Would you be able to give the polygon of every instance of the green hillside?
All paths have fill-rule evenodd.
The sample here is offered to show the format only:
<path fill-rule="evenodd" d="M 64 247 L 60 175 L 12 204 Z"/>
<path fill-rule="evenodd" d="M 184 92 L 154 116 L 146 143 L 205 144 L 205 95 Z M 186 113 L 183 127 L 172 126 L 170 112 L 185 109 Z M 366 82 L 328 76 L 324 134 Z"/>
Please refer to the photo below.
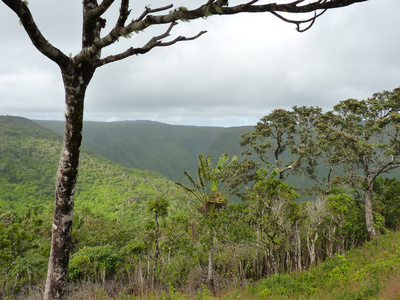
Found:
<path fill-rule="evenodd" d="M 242 135 L 253 131 L 255 127 L 249 126 L 225 128 L 221 127 L 205 127 L 170 125 L 157 122 L 145 121 L 99 122 L 89 122 L 84 123 L 83 146 L 102 156 L 121 165 L 129 167 L 155 171 L 174 181 L 184 181 L 183 172 L 188 170 L 190 174 L 195 174 L 197 163 L 197 158 L 200 153 L 211 156 L 213 162 L 217 160 L 224 153 L 240 156 L 245 149 L 239 145 Z M 300 175 L 293 174 L 287 178 L 286 182 L 303 191 L 312 187 L 316 183 L 307 177 Z M 50 130 L 62 135 L 64 123 L 60 121 L 40 121 L 33 121 Z M 400 178 L 400 169 L 396 169 L 383 176 Z M 283 161 L 291 161 L 290 152 L 286 151 L 282 157 Z M 322 165 L 319 169 L 319 176 L 326 176 L 326 170 Z M 309 200 L 309 196 L 301 191 L 303 201 Z"/>
<path fill-rule="evenodd" d="M 194 171 L 197 157 L 200 153 L 211 156 L 213 160 L 217 160 L 221 154 L 226 153 L 230 155 L 240 155 L 243 149 L 239 145 L 242 134 L 252 131 L 253 127 L 249 126 L 228 128 L 216 127 L 204 127 L 171 125 L 149 121 L 125 121 L 121 122 L 84 122 L 83 146 L 113 161 L 125 166 L 156 171 L 173 180 L 182 180 L 184 170 Z M 59 134 L 63 134 L 63 121 L 36 121 L 37 123 Z"/>
<path fill-rule="evenodd" d="M 86 148 L 81 153 L 79 176 L 76 191 L 73 237 L 73 249 L 70 264 L 70 278 L 76 292 L 71 299 L 139 299 L 214 299 L 212 289 L 220 299 L 252 299 L 372 299 L 392 293 L 399 262 L 398 232 L 392 235 L 387 228 L 398 229 L 400 184 L 398 180 L 382 181 L 376 185 L 374 203 L 379 237 L 360 250 L 356 248 L 364 245 L 367 236 L 362 205 L 352 191 L 336 188 L 323 200 L 301 204 L 294 188 L 276 179 L 264 177 L 248 192 L 245 203 L 232 203 L 210 215 L 201 214 L 203 207 L 197 210 L 187 210 L 187 199 L 174 183 L 159 173 L 122 166 Z M 0 116 L 0 280 L 3 284 L 0 294 L 12 298 L 20 293 L 21 299 L 40 299 L 41 284 L 45 277 L 50 246 L 51 210 L 54 195 L 54 178 L 61 148 L 61 135 L 25 118 Z M 189 158 L 189 152 L 204 147 L 206 153 L 218 156 L 239 144 L 240 134 L 237 128 L 216 129 L 212 128 L 183 127 L 176 131 L 174 126 L 151 122 L 138 122 L 135 127 L 143 135 L 130 137 L 133 122 L 114 123 L 92 123 L 94 130 L 99 130 L 95 146 L 121 158 L 137 148 L 142 155 L 144 169 L 154 159 L 154 167 L 173 158 L 178 160 L 186 155 L 191 167 L 195 167 L 196 154 Z M 211 254 L 215 284 L 208 289 L 207 273 Z M 32 298 L 33 287 L 37 287 L 38 298 Z M 183 148 L 182 141 L 186 139 L 194 140 Z M 38 206 L 43 210 L 28 210 Z M 116 153 L 121 146 L 121 155 Z"/>
<path fill-rule="evenodd" d="M 54 180 L 62 144 L 61 135 L 50 131 L 27 119 L 18 117 L 0 116 L 0 206 L 20 212 L 26 211 L 30 208 L 37 206 L 44 207 L 53 203 L 54 191 Z M 176 199 L 181 197 L 173 183 L 158 173 L 125 167 L 106 159 L 95 153 L 84 149 L 81 155 L 79 178 L 76 189 L 76 206 L 78 210 L 86 207 L 95 212 L 106 214 L 110 217 L 134 220 L 138 214 L 143 213 L 146 202 L 159 194 Z"/>

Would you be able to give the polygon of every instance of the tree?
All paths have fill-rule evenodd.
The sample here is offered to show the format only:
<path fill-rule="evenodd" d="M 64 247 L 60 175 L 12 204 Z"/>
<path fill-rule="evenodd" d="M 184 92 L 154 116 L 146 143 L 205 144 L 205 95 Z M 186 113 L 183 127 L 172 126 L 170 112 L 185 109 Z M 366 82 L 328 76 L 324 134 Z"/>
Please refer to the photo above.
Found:
<path fill-rule="evenodd" d="M 320 198 L 315 201 L 307 203 L 304 212 L 306 216 L 306 222 L 305 220 L 306 228 L 306 238 L 307 246 L 309 253 L 310 261 L 309 265 L 312 266 L 316 263 L 316 243 L 319 236 L 318 230 L 321 224 L 323 223 L 324 219 L 328 213 L 326 203 L 326 198 Z"/>
<path fill-rule="evenodd" d="M 379 177 L 375 180 L 373 190 L 375 194 L 375 199 L 377 206 L 378 212 L 384 217 L 385 221 L 385 227 L 386 227 L 392 230 L 398 230 L 400 227 L 400 180 L 396 178 L 385 178 Z"/>
<path fill-rule="evenodd" d="M 253 246 L 264 251 L 269 275 L 283 270 L 283 265 L 279 263 L 286 260 L 282 256 L 290 257 L 290 248 L 293 248 L 293 259 L 296 265 L 295 268 L 300 265 L 301 246 L 298 238 L 299 208 L 298 204 L 295 202 L 299 195 L 295 192 L 295 188 L 285 183 L 278 179 L 274 179 L 274 170 L 270 175 L 265 169 L 263 172 L 259 172 L 259 179 L 252 189 L 249 189 L 245 197 L 248 211 L 246 219 L 254 228 L 255 234 Z"/>
<path fill-rule="evenodd" d="M 285 180 L 291 172 L 296 172 L 310 177 L 316 179 L 315 175 L 317 163 L 315 159 L 318 155 L 316 124 L 321 114 L 321 109 L 317 107 L 300 107 L 294 106 L 291 111 L 283 109 L 275 109 L 269 114 L 263 117 L 257 124 L 253 132 L 243 135 L 240 145 L 248 147 L 243 154 L 249 155 L 256 154 L 259 159 L 266 164 L 272 166 L 279 174 L 279 180 Z"/>
<path fill-rule="evenodd" d="M 154 214 L 154 221 L 155 225 L 154 234 L 155 252 L 154 257 L 154 263 L 152 275 L 152 281 L 151 283 L 152 289 L 154 292 L 155 287 L 156 275 L 158 263 L 160 256 L 160 249 L 159 245 L 160 239 L 160 229 L 159 218 L 164 218 L 168 216 L 169 201 L 164 197 L 159 196 L 150 202 L 148 207 L 148 211 Z"/>
<path fill-rule="evenodd" d="M 362 244 L 366 239 L 366 234 L 365 225 L 361 203 L 352 196 L 353 191 L 347 191 L 341 187 L 332 187 L 332 188 L 326 197 L 326 203 L 328 211 L 321 237 L 325 239 L 326 246 L 325 247 L 327 256 L 330 257 L 335 253 L 343 254 L 351 247 L 355 247 Z M 336 243 L 336 251 L 334 247 Z"/>
<path fill-rule="evenodd" d="M 186 170 L 184 174 L 190 184 L 189 186 L 183 184 L 178 182 L 176 184 L 184 190 L 195 197 L 195 206 L 202 214 L 203 218 L 206 222 L 206 226 L 209 230 L 209 242 L 208 277 L 208 281 L 211 291 L 214 292 L 213 259 L 213 245 L 214 235 L 212 226 L 213 220 L 206 220 L 212 218 L 216 210 L 226 208 L 229 198 L 236 191 L 230 189 L 229 185 L 224 183 L 219 176 L 225 167 L 236 161 L 237 157 L 233 155 L 231 162 L 228 163 L 230 157 L 226 154 L 223 154 L 220 158 L 216 168 L 213 168 L 211 158 L 209 154 L 205 159 L 203 154 L 199 154 L 198 161 L 197 180 L 194 180 Z"/>
<path fill-rule="evenodd" d="M 175 183 L 181 188 L 195 197 L 195 206 L 204 216 L 213 215 L 214 210 L 226 207 L 229 198 L 235 191 L 230 190 L 230 187 L 222 181 L 219 175 L 224 169 L 237 160 L 237 156 L 233 156 L 232 160 L 228 164 L 229 158 L 228 154 L 223 154 L 220 158 L 217 167 L 213 169 L 211 158 L 209 155 L 205 159 L 203 154 L 199 154 L 198 161 L 197 180 L 192 177 L 186 170 L 183 175 L 187 178 L 189 185 L 186 185 L 179 182 Z"/>
<path fill-rule="evenodd" d="M 283 154 L 286 154 L 295 143 L 296 119 L 292 112 L 284 109 L 275 109 L 270 114 L 263 117 L 257 124 L 253 132 L 243 135 L 240 144 L 242 146 L 251 146 L 253 153 L 250 149 L 246 149 L 245 154 L 250 156 L 255 153 L 261 161 L 268 165 L 271 165 L 279 174 L 279 179 L 283 180 L 288 176 L 288 171 L 293 169 L 297 162 L 297 158 L 293 161 L 288 161 L 283 159 Z"/>
<path fill-rule="evenodd" d="M 380 93 L 376 93 L 370 98 L 363 100 L 349 99 L 341 102 L 334 107 L 334 111 L 329 113 L 334 122 L 334 127 L 329 129 L 330 145 L 334 147 L 335 151 L 341 162 L 347 170 L 348 177 L 362 182 L 357 187 L 365 186 L 362 196 L 364 203 L 366 228 L 370 239 L 376 238 L 376 230 L 374 226 L 374 221 L 372 204 L 373 188 L 374 183 L 378 176 L 386 173 L 400 165 L 400 88 L 397 88 L 392 91 L 385 91 Z"/>
<path fill-rule="evenodd" d="M 2 0 L 19 18 L 21 23 L 35 47 L 43 54 L 59 66 L 64 84 L 66 109 L 63 147 L 56 177 L 55 205 L 52 232 L 52 244 L 44 299 L 57 299 L 62 298 L 68 275 L 68 267 L 71 248 L 71 237 L 74 203 L 74 190 L 77 178 L 82 132 L 84 103 L 86 90 L 97 68 L 107 64 L 127 58 L 134 55 L 144 54 L 157 47 L 169 46 L 182 41 L 194 40 L 206 32 L 200 31 L 196 36 L 190 37 L 179 36 L 169 41 L 165 40 L 180 20 L 188 21 L 213 15 L 230 15 L 245 12 L 268 12 L 286 22 L 295 24 L 298 31 L 305 31 L 313 25 L 316 19 L 329 9 L 343 7 L 367 0 L 315 0 L 306 4 L 304 0 L 297 0 L 282 4 L 270 3 L 257 5 L 257 0 L 230 6 L 226 0 L 208 0 L 203 4 L 193 9 L 189 9 L 182 7 L 171 10 L 173 4 L 156 8 L 146 7 L 141 15 L 131 21 L 127 21 L 131 12 L 129 0 L 120 0 L 119 15 L 113 28 L 107 34 L 101 34 L 106 22 L 103 16 L 116 0 L 104 0 L 99 3 L 95 0 L 83 0 L 82 49 L 75 55 L 68 56 L 50 43 L 42 34 L 33 18 L 25 0 Z M 169 24 L 166 31 L 152 38 L 142 47 L 130 48 L 123 52 L 103 57 L 102 50 L 118 41 L 121 37 L 126 37 L 135 32 L 141 32 L 152 26 Z M 298 20 L 282 15 L 284 13 L 294 14 L 315 13 L 312 17 Z M 305 29 L 300 27 L 306 23 Z"/>

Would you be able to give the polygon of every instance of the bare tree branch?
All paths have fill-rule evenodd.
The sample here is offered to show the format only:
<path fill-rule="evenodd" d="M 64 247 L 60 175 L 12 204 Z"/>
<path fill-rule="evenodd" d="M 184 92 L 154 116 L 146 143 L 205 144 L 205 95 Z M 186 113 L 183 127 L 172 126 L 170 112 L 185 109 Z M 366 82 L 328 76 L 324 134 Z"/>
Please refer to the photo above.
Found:
<path fill-rule="evenodd" d="M 316 19 L 326 12 L 328 10 L 326 9 L 321 12 L 322 13 L 317 14 L 315 10 L 315 12 L 313 17 L 308 19 L 302 20 L 293 20 L 286 18 L 279 14 L 275 12 L 271 12 L 273 15 L 286 22 L 289 23 L 295 24 L 298 32 L 304 32 L 311 28 L 313 25 Z M 305 28 L 301 29 L 300 26 L 301 24 L 305 24 L 303 23 L 311 23 Z M 302 1 L 304 0 L 300 0 Z"/>
<path fill-rule="evenodd" d="M 84 58 L 88 56 L 93 57 L 99 50 L 112 44 L 122 37 L 127 36 L 134 32 L 142 31 L 153 25 L 170 24 L 180 20 L 187 21 L 207 17 L 213 15 L 229 15 L 247 12 L 252 13 L 270 12 L 277 17 L 286 22 L 296 24 L 297 30 L 300 32 L 307 30 L 314 24 L 316 18 L 320 16 L 328 9 L 339 7 L 347 6 L 355 3 L 369 1 L 367 0 L 317 0 L 305 5 L 298 5 L 305 0 L 298 0 L 283 4 L 269 3 L 270 4 L 255 5 L 259 0 L 253 0 L 247 3 L 242 4 L 230 7 L 226 6 L 221 6 L 216 0 L 209 0 L 207 3 L 195 9 L 191 10 L 181 7 L 163 15 L 154 15 L 154 13 L 164 11 L 173 7 L 173 4 L 153 9 L 147 7 L 139 17 L 126 26 L 121 27 L 121 23 L 117 22 L 117 24 L 110 33 L 101 39 L 97 39 L 92 46 L 82 50 L 82 53 L 77 55 L 73 60 L 78 63 Z M 314 12 L 315 15 L 311 18 L 303 20 L 294 20 L 284 17 L 279 13 L 288 13 L 292 14 L 307 13 Z M 308 23 L 312 22 L 306 29 L 300 29 L 300 24 Z M 317 10 L 323 10 L 322 13 L 317 14 Z"/>
<path fill-rule="evenodd" d="M 116 27 L 117 28 L 125 26 L 125 23 L 131 11 L 130 9 L 129 11 L 129 0 L 121 0 L 120 13 L 119 18 L 117 22 Z"/>
<path fill-rule="evenodd" d="M 170 25 L 166 32 L 158 36 L 153 37 L 151 40 L 142 47 L 138 48 L 134 48 L 132 47 L 121 53 L 116 55 L 111 55 L 104 58 L 98 61 L 95 65 L 97 67 L 116 61 L 121 60 L 130 56 L 144 54 L 148 52 L 154 48 L 157 47 L 169 46 L 181 41 L 188 41 L 196 39 L 208 31 L 202 31 L 196 35 L 192 37 L 188 37 L 180 36 L 177 37 L 173 40 L 166 42 L 162 42 L 161 40 L 169 36 L 171 31 L 173 27 L 179 24 L 175 22 L 170 24 Z"/>
<path fill-rule="evenodd" d="M 116 0 L 103 0 L 100 5 L 96 8 L 94 13 L 98 16 L 100 16 L 104 14 L 114 2 Z"/>

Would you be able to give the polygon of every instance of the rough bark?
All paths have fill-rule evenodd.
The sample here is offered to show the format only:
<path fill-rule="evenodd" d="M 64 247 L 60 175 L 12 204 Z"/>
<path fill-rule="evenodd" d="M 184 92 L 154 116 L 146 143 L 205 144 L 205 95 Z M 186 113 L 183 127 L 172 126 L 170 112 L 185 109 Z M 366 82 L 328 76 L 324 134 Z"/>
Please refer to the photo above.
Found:
<path fill-rule="evenodd" d="M 373 184 L 372 180 L 367 180 L 367 188 L 364 195 L 365 221 L 368 234 L 370 240 L 374 240 L 376 237 L 376 233 L 374 225 L 373 215 L 372 204 L 372 192 Z"/>
<path fill-rule="evenodd" d="M 329 227 L 328 225 L 328 230 L 327 228 L 328 233 L 326 236 L 328 240 L 327 249 L 326 248 L 327 256 L 328 257 L 332 257 L 334 252 L 334 246 L 336 230 L 336 226 L 332 224 Z"/>
<path fill-rule="evenodd" d="M 66 112 L 65 113 L 65 129 L 63 146 L 56 177 L 55 204 L 53 219 L 51 249 L 45 291 L 44 299 L 61 299 L 65 290 L 65 286 L 68 278 L 68 273 L 69 257 L 71 249 L 71 237 L 74 202 L 75 183 L 77 179 L 81 141 L 82 139 L 84 98 L 87 85 L 92 77 L 94 70 L 89 69 L 84 72 L 72 70 L 62 73 L 63 77 L 65 89 Z"/>
<path fill-rule="evenodd" d="M 313 266 L 316 262 L 316 249 L 315 251 L 316 245 L 316 241 L 318 237 L 318 233 L 316 231 L 313 235 L 309 233 L 307 236 L 307 245 L 309 252 L 310 262 L 310 266 Z"/>

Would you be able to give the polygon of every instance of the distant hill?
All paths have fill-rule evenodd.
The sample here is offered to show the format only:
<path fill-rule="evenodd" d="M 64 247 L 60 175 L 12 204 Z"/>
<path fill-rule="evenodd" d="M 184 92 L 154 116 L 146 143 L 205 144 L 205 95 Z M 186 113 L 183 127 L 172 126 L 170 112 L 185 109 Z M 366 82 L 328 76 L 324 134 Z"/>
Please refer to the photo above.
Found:
<path fill-rule="evenodd" d="M 244 149 L 239 145 L 242 135 L 254 131 L 254 126 L 232 127 L 228 128 L 173 125 L 150 121 L 95 122 L 86 121 L 84 125 L 83 138 L 83 146 L 113 161 L 125 166 L 156 171 L 175 181 L 184 181 L 183 172 L 187 171 L 194 175 L 197 169 L 197 159 L 199 154 L 210 155 L 214 164 L 218 162 L 219 157 L 224 153 L 240 157 Z M 62 135 L 64 128 L 64 121 L 43 121 L 34 120 L 38 124 Z M 311 187 L 314 183 L 306 177 L 293 175 L 288 178 L 287 182 L 301 188 Z M 291 159 L 287 156 L 286 161 Z"/>
<path fill-rule="evenodd" d="M 35 206 L 45 207 L 52 204 L 54 200 L 54 180 L 62 144 L 62 139 L 60 135 L 49 130 L 30 120 L 20 117 L 0 116 L 0 206 L 20 212 L 24 212 Z M 171 207 L 183 206 L 185 202 L 178 200 L 184 196 L 175 186 L 173 182 L 156 172 L 125 167 L 102 157 L 90 150 L 82 149 L 79 177 L 76 190 L 76 209 L 89 208 L 92 212 L 102 213 L 113 218 L 125 218 L 133 221 L 146 212 L 147 201 L 158 195 L 162 195 L 175 200 Z"/>
<path fill-rule="evenodd" d="M 253 130 L 253 126 L 233 127 L 229 128 L 170 125 L 157 122 L 147 121 L 97 122 L 86 121 L 84 125 L 83 138 L 83 146 L 113 161 L 125 166 L 156 171 L 173 180 L 182 180 L 184 171 L 194 172 L 196 170 L 197 158 L 200 153 L 211 156 L 216 163 L 218 159 L 224 152 L 230 155 L 240 155 L 243 150 L 239 145 L 242 135 Z M 36 123 L 62 135 L 65 123 L 61 121 L 51 121 L 35 120 Z"/>

